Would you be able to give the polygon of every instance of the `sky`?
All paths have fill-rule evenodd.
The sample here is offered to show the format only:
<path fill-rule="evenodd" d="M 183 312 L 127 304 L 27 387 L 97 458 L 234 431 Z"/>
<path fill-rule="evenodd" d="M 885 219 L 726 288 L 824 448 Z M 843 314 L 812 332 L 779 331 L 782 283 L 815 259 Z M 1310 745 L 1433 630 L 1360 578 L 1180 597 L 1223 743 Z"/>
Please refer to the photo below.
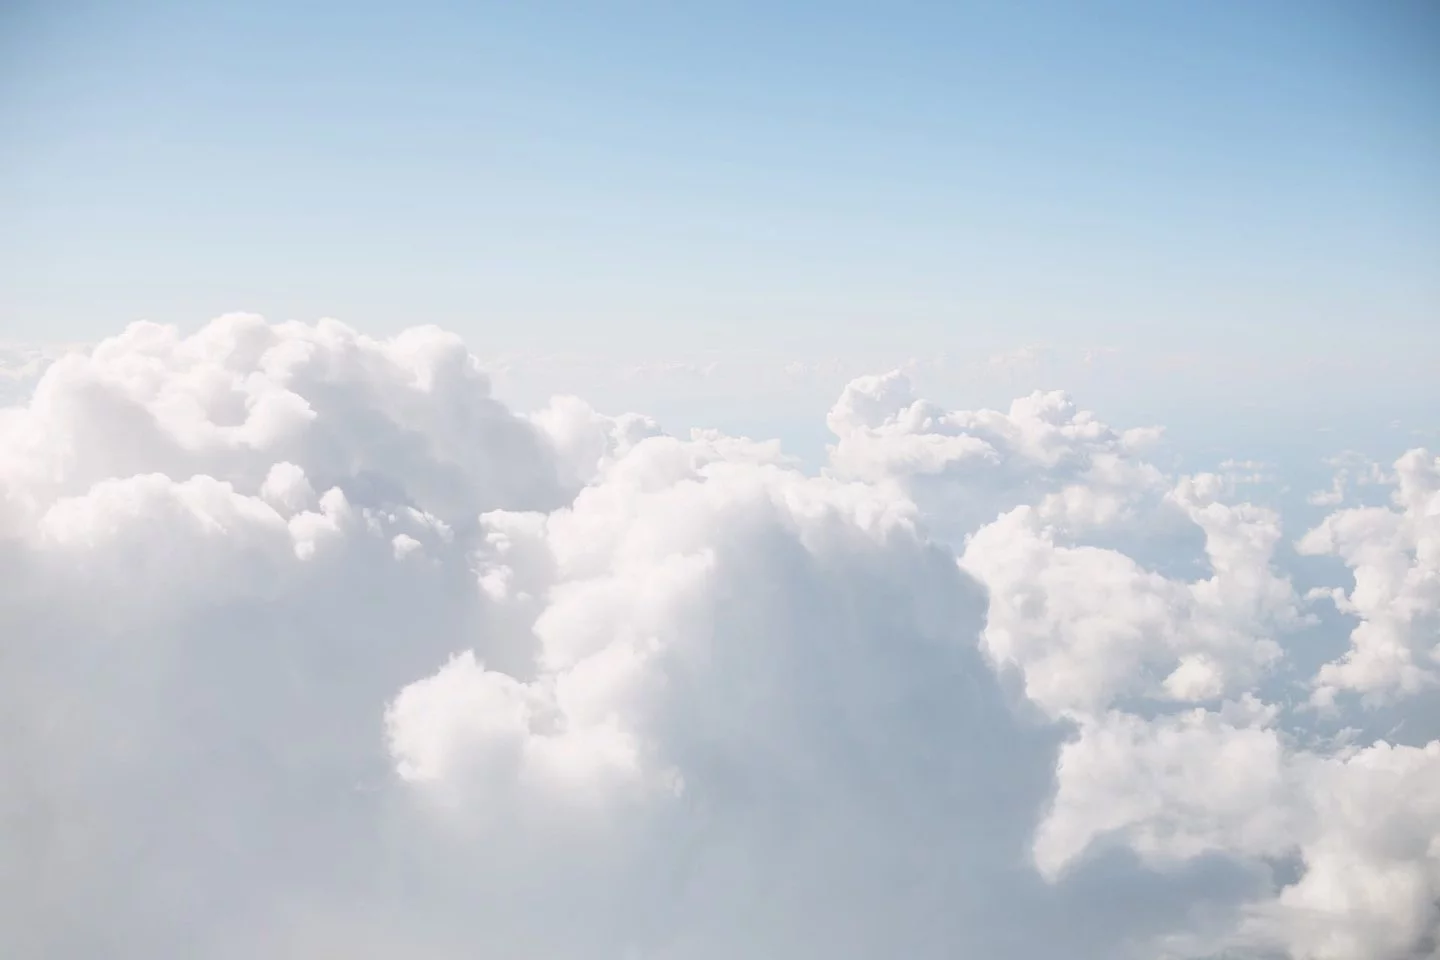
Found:
<path fill-rule="evenodd" d="M 0 6 L 0 955 L 84 959 L 637 960 L 952 960 L 1412 960 L 1440 957 L 1440 11 L 1430 2 L 546 4 L 113 2 Z"/>
<path fill-rule="evenodd" d="M 374 331 L 434 321 L 492 350 L 670 358 L 722 350 L 799 357 L 996 352 L 1037 344 L 1191 355 L 1215 377 L 1233 356 L 1355 358 L 1390 366 L 1403 346 L 1438 348 L 1440 189 L 1432 170 L 1440 141 L 1440 16 L 1429 3 L 1140 3 L 660 4 L 92 3 L 7 5 L 0 101 L 3 241 L 0 323 L 11 340 L 90 338 L 136 318 L 191 325 L 235 309 L 282 319 L 334 316 Z"/>

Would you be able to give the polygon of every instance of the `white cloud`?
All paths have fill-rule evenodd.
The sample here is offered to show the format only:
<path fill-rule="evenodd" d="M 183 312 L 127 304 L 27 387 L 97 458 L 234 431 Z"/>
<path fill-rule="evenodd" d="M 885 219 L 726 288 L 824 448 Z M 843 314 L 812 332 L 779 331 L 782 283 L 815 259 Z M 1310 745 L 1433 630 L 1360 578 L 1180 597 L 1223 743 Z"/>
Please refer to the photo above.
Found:
<path fill-rule="evenodd" d="M 1254 704 L 1249 708 L 1191 712 L 1151 721 L 1117 712 L 1087 723 L 1060 757 L 1060 785 L 1054 808 L 1036 835 L 1036 863 L 1049 876 L 1059 876 L 1097 841 L 1121 842 L 1158 870 L 1215 855 L 1252 860 L 1259 866 L 1293 861 L 1299 876 L 1242 905 L 1231 923 L 1202 937 L 1192 932 L 1169 937 L 1172 954 L 1206 958 L 1230 950 L 1245 956 L 1283 955 L 1308 960 L 1406 960 L 1432 949 L 1440 918 L 1440 845 L 1434 841 L 1440 810 L 1440 742 L 1414 748 L 1383 743 L 1326 756 L 1299 749 L 1273 725 L 1274 712 Z"/>
<path fill-rule="evenodd" d="M 1053 493 L 1047 509 L 1106 511 L 1117 506 L 1117 492 L 1145 488 L 1157 493 L 1163 484 L 1158 470 L 1128 454 L 1155 441 L 1156 430 L 1115 431 L 1087 411 L 1078 409 L 1064 392 L 1037 392 L 1014 401 L 1008 410 L 949 411 L 914 397 L 908 378 L 896 371 L 882 376 L 863 376 L 851 382 L 828 414 L 827 423 L 837 439 L 830 452 L 830 470 L 837 476 L 894 484 L 923 507 L 933 527 L 953 542 L 1016 505 L 1036 503 Z"/>
<path fill-rule="evenodd" d="M 1440 656 L 1440 460 L 1417 448 L 1408 452 L 1395 463 L 1395 487 L 1392 507 L 1360 507 L 1334 512 L 1299 542 L 1301 552 L 1338 556 L 1353 573 L 1353 587 L 1347 592 L 1337 588 L 1329 593 L 1340 610 L 1358 618 L 1346 656 L 1323 667 L 1316 679 L 1315 697 L 1318 703 L 1331 704 L 1339 692 L 1354 691 L 1375 699 L 1412 694 L 1435 684 Z"/>
<path fill-rule="evenodd" d="M 1166 578 L 1116 550 L 1062 543 L 1066 530 L 1042 509 L 1019 507 L 980 529 L 969 540 L 960 563 L 990 590 L 990 607 L 981 645 L 997 663 L 1020 669 L 1028 696 L 1054 716 L 1079 718 L 1096 713 L 1122 697 L 1145 697 L 1186 702 L 1211 700 L 1249 690 L 1282 651 L 1274 636 L 1296 620 L 1295 599 L 1288 583 L 1270 571 L 1270 555 L 1278 535 L 1272 515 L 1196 500 L 1195 482 L 1186 479 L 1172 498 L 1203 530 L 1212 576 L 1194 581 Z"/>
<path fill-rule="evenodd" d="M 1327 463 L 1336 469 L 1329 489 L 1311 492 L 1306 501 L 1312 505 L 1332 507 L 1340 505 L 1359 488 L 1385 485 L 1394 482 L 1394 478 L 1386 474 L 1380 465 L 1357 453 L 1351 451 L 1329 459 Z"/>
<path fill-rule="evenodd" d="M 1197 709 L 1151 721 L 1115 710 L 1082 721 L 1078 737 L 1063 748 L 1059 760 L 1059 787 L 1054 806 L 1035 838 L 1035 860 L 1042 873 L 1055 878 L 1100 837 L 1119 837 L 1149 864 L 1164 867 L 1214 851 L 1261 857 L 1280 855 L 1288 851 L 1292 798 L 1284 771 L 1285 746 L 1267 710 L 1251 708 L 1257 722 L 1234 724 L 1218 712 Z"/>
<path fill-rule="evenodd" d="M 944 412 L 911 397 L 901 377 L 856 380 L 831 414 L 836 470 L 896 483 L 945 521 L 956 514 L 953 496 L 963 491 L 971 519 L 960 564 L 989 590 L 989 610 L 980 645 L 995 663 L 1018 671 L 1028 698 L 1048 714 L 1076 724 L 1075 738 L 1058 754 L 1054 803 L 1034 834 L 1034 864 L 1056 883 L 1079 882 L 1097 844 L 1128 849 L 1161 874 L 1216 855 L 1260 870 L 1287 858 L 1298 865 L 1292 882 L 1269 881 L 1227 920 L 1165 939 L 1169 949 L 1196 957 L 1231 948 L 1311 958 L 1408 957 L 1436 934 L 1436 863 L 1427 838 L 1439 827 L 1427 786 L 1440 772 L 1440 747 L 1376 745 L 1360 752 L 1317 753 L 1294 718 L 1253 694 L 1283 658 L 1286 635 L 1308 622 L 1289 577 L 1276 568 L 1283 527 L 1275 511 L 1230 500 L 1262 465 L 1226 462 L 1224 474 L 1168 478 L 1139 458 L 1144 446 L 1075 410 L 1059 395 L 1037 395 L 1003 413 Z M 1353 639 L 1358 651 L 1383 639 L 1387 650 L 1433 647 L 1434 584 L 1428 522 L 1438 487 L 1433 462 L 1413 452 L 1397 463 L 1396 510 L 1337 512 L 1301 543 L 1309 552 L 1335 552 L 1355 569 L 1357 586 L 1340 603 L 1365 618 Z M 1202 534 L 1205 570 L 1189 577 L 1163 573 L 1143 563 L 1146 530 L 1173 529 L 1179 519 Z M 1322 668 L 1317 681 L 1323 691 L 1341 677 L 1358 686 L 1348 660 Z M 1402 777 L 1407 785 L 1380 801 L 1381 784 Z M 1370 815 L 1396 826 L 1368 832 L 1358 826 Z M 1006 512 L 974 529 L 973 522 L 998 504 Z M 1177 713 L 1166 702 L 1210 704 Z"/>
<path fill-rule="evenodd" d="M 19 405 L 0 410 L 0 698 L 0 948 L 12 956 L 541 957 L 1110 957 L 1237 948 L 1329 960 L 1409 957 L 1436 933 L 1439 746 L 1328 747 L 1264 691 L 1303 609 L 1281 564 L 1282 518 L 1236 498 L 1236 477 L 1172 476 L 1144 459 L 1153 431 L 1112 429 L 1059 393 L 1033 393 L 1003 411 L 947 411 L 914 397 L 903 376 L 862 377 L 848 386 L 827 419 L 837 438 L 826 470 L 807 475 L 776 445 L 700 430 L 673 438 L 644 416 L 605 416 L 566 396 L 525 417 L 500 405 L 466 346 L 433 328 L 376 341 L 334 323 L 274 325 L 235 315 L 188 336 L 148 324 L 47 365 Z M 1346 608 L 1423 654 L 1435 465 L 1415 454 L 1401 461 L 1395 510 L 1336 513 L 1304 541 L 1356 570 Z M 1321 671 L 1321 690 L 1348 676 L 1344 664 Z"/>
<path fill-rule="evenodd" d="M 913 398 L 904 377 L 893 374 L 854 381 L 830 413 L 829 424 L 839 438 L 831 457 L 836 473 L 895 483 L 924 507 L 934 528 L 966 536 L 960 565 L 990 590 L 990 610 L 981 645 L 997 663 L 1021 669 L 1028 695 L 1055 717 L 1093 713 L 1123 695 L 1201 702 L 1248 688 L 1280 653 L 1274 634 L 1298 621 L 1297 599 L 1287 580 L 1272 570 L 1271 557 L 1281 536 L 1278 517 L 1269 510 L 1220 500 L 1234 486 L 1213 475 L 1169 479 L 1139 455 L 1154 440 L 1152 431 L 1115 431 L 1059 393 L 1038 393 L 1014 402 L 1009 411 L 945 411 Z M 1186 528 L 1202 533 L 1211 576 L 1192 580 L 1164 576 L 1117 549 L 1098 547 L 1086 539 L 1137 539 L 1136 531 Z"/>

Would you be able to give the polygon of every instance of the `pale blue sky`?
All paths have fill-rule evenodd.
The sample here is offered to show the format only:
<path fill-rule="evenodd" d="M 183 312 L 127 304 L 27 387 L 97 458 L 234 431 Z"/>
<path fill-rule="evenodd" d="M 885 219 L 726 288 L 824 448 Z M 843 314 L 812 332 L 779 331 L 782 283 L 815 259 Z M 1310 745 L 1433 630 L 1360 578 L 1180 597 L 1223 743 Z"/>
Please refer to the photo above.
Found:
<path fill-rule="evenodd" d="M 1223 367 L 1227 356 L 1365 358 L 1373 375 L 1440 354 L 1440 20 L 1434 3 L 1233 2 L 983 3 L 235 3 L 95 0 L 72 4 L 8 3 L 0 35 L 0 340 L 89 339 L 140 316 L 187 326 L 241 308 L 279 319 L 333 315 L 375 332 L 430 320 L 461 331 L 481 350 L 666 357 L 729 349 L 788 356 L 983 354 L 1038 342 L 1073 349 L 1115 345 L 1137 356 L 1194 352 Z"/>

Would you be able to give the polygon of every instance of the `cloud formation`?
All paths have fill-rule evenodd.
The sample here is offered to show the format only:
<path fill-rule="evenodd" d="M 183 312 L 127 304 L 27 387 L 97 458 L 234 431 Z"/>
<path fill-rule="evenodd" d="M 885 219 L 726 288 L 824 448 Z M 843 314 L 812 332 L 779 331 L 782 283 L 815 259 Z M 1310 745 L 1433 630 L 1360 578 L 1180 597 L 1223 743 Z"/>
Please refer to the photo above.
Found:
<path fill-rule="evenodd" d="M 1341 714 L 1372 694 L 1402 705 L 1434 679 L 1437 461 L 1417 450 L 1397 462 L 1392 507 L 1339 509 L 1299 541 L 1302 551 L 1339 556 L 1354 578 L 1324 593 L 1355 619 L 1351 653 L 1308 678 L 1299 698 L 1277 698 L 1274 681 L 1318 597 L 1299 594 L 1283 564 L 1288 532 L 1274 510 L 1239 500 L 1233 477 L 1171 475 L 1144 459 L 1155 430 L 1111 428 L 1058 392 L 1020 398 L 1006 411 L 948 411 L 915 397 L 899 373 L 854 380 L 827 417 L 835 439 L 826 468 L 807 474 L 778 445 L 701 430 L 670 437 L 644 415 L 607 416 L 563 395 L 532 415 L 507 410 L 462 342 L 431 328 L 376 341 L 328 320 L 312 327 L 231 315 L 188 337 L 148 324 L 52 361 L 0 419 L 0 634 L 6 638 L 0 728 L 0 946 L 6 955 L 70 957 L 543 957 L 576 958 L 1210 956 L 1399 960 L 1435 951 L 1440 885 L 1440 744 L 1327 740 L 1309 726 L 1311 703 Z"/>
<path fill-rule="evenodd" d="M 1337 587 L 1327 593 L 1339 610 L 1360 620 L 1350 637 L 1352 647 L 1341 660 L 1324 665 L 1317 679 L 1316 700 L 1329 705 L 1342 690 L 1380 699 L 1416 693 L 1436 684 L 1440 662 L 1440 459 L 1415 448 L 1394 463 L 1392 504 L 1388 507 L 1357 507 L 1335 511 L 1298 544 L 1304 553 L 1339 557 L 1352 572 L 1354 583 L 1349 591 Z M 1335 490 L 1343 491 L 1343 479 L 1337 478 Z"/>

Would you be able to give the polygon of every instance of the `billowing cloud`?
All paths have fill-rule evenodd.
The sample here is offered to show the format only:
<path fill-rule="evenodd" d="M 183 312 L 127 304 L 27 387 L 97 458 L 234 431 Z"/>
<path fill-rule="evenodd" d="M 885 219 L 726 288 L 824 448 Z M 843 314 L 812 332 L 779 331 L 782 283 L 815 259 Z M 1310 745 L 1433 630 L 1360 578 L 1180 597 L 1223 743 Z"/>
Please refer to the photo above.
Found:
<path fill-rule="evenodd" d="M 1127 696 L 1182 702 L 1205 702 L 1252 689 L 1267 667 L 1282 656 L 1277 634 L 1299 620 L 1291 584 L 1271 571 L 1272 553 L 1281 532 L 1272 512 L 1214 501 L 1216 479 L 1209 475 L 1183 480 L 1167 498 L 1167 506 L 1181 512 L 1203 531 L 1210 576 L 1193 580 L 1170 578 L 1146 568 L 1119 550 L 1075 543 L 1068 499 L 1048 497 L 1038 507 L 1018 506 L 970 537 L 960 563 L 989 588 L 991 601 L 981 645 L 997 663 L 1020 668 L 1028 696 L 1054 716 L 1086 717 Z M 1080 530 L 1094 521 L 1094 509 L 1082 510 Z"/>
<path fill-rule="evenodd" d="M 1081 736 L 1061 750 L 1058 795 L 1035 843 L 1036 864 L 1047 876 L 1060 877 L 1090 845 L 1107 840 L 1133 850 L 1147 866 L 1162 872 L 1212 855 L 1250 862 L 1272 871 L 1270 892 L 1245 904 L 1223 929 L 1170 935 L 1168 944 L 1175 956 L 1284 956 L 1328 960 L 1368 957 L 1401 959 L 1433 954 L 1440 909 L 1440 845 L 1435 840 L 1440 807 L 1440 742 L 1418 747 L 1378 742 L 1368 747 L 1321 754 L 1300 748 L 1274 724 L 1274 712 L 1251 700 L 1212 711 L 1198 709 L 1149 721 L 1117 711 L 1083 723 Z"/>
<path fill-rule="evenodd" d="M 1416 448 L 1395 461 L 1393 501 L 1390 507 L 1358 507 L 1336 511 L 1302 539 L 1300 549 L 1306 553 L 1339 556 L 1354 575 L 1351 589 L 1336 588 L 1327 592 L 1340 610 L 1358 618 L 1348 653 L 1339 661 L 1325 665 L 1317 678 L 1316 700 L 1331 704 L 1339 692 L 1351 691 L 1373 698 L 1404 696 L 1435 685 L 1440 671 L 1440 459 Z"/>
<path fill-rule="evenodd" d="M 1238 498 L 1233 477 L 1170 475 L 1144 458 L 1155 431 L 1112 429 L 1059 393 L 1031 395 L 1002 411 L 947 411 L 915 397 L 900 374 L 856 379 L 831 411 L 832 459 L 819 474 L 802 471 L 777 445 L 700 430 L 672 437 L 643 415 L 607 416 L 568 396 L 526 416 L 505 408 L 463 343 L 433 328 L 373 340 L 336 323 L 274 325 L 235 315 L 187 336 L 149 324 L 50 363 L 0 416 L 0 694 L 0 948 L 14 956 L 578 958 L 1207 956 L 1223 951 L 1332 960 L 1409 957 L 1433 947 L 1440 894 L 1440 745 L 1383 741 L 1361 748 L 1308 731 L 1305 709 L 1273 698 L 1290 639 L 1310 615 L 1283 566 L 1283 518 Z M 1309 690 L 1414 691 L 1427 678 L 1348 666 L 1400 646 L 1418 671 L 1433 644 L 1434 463 L 1416 452 L 1400 461 L 1394 509 L 1334 513 L 1301 546 L 1338 555 L 1355 573 L 1335 597 L 1358 621 L 1351 657 L 1307 680 Z"/>

